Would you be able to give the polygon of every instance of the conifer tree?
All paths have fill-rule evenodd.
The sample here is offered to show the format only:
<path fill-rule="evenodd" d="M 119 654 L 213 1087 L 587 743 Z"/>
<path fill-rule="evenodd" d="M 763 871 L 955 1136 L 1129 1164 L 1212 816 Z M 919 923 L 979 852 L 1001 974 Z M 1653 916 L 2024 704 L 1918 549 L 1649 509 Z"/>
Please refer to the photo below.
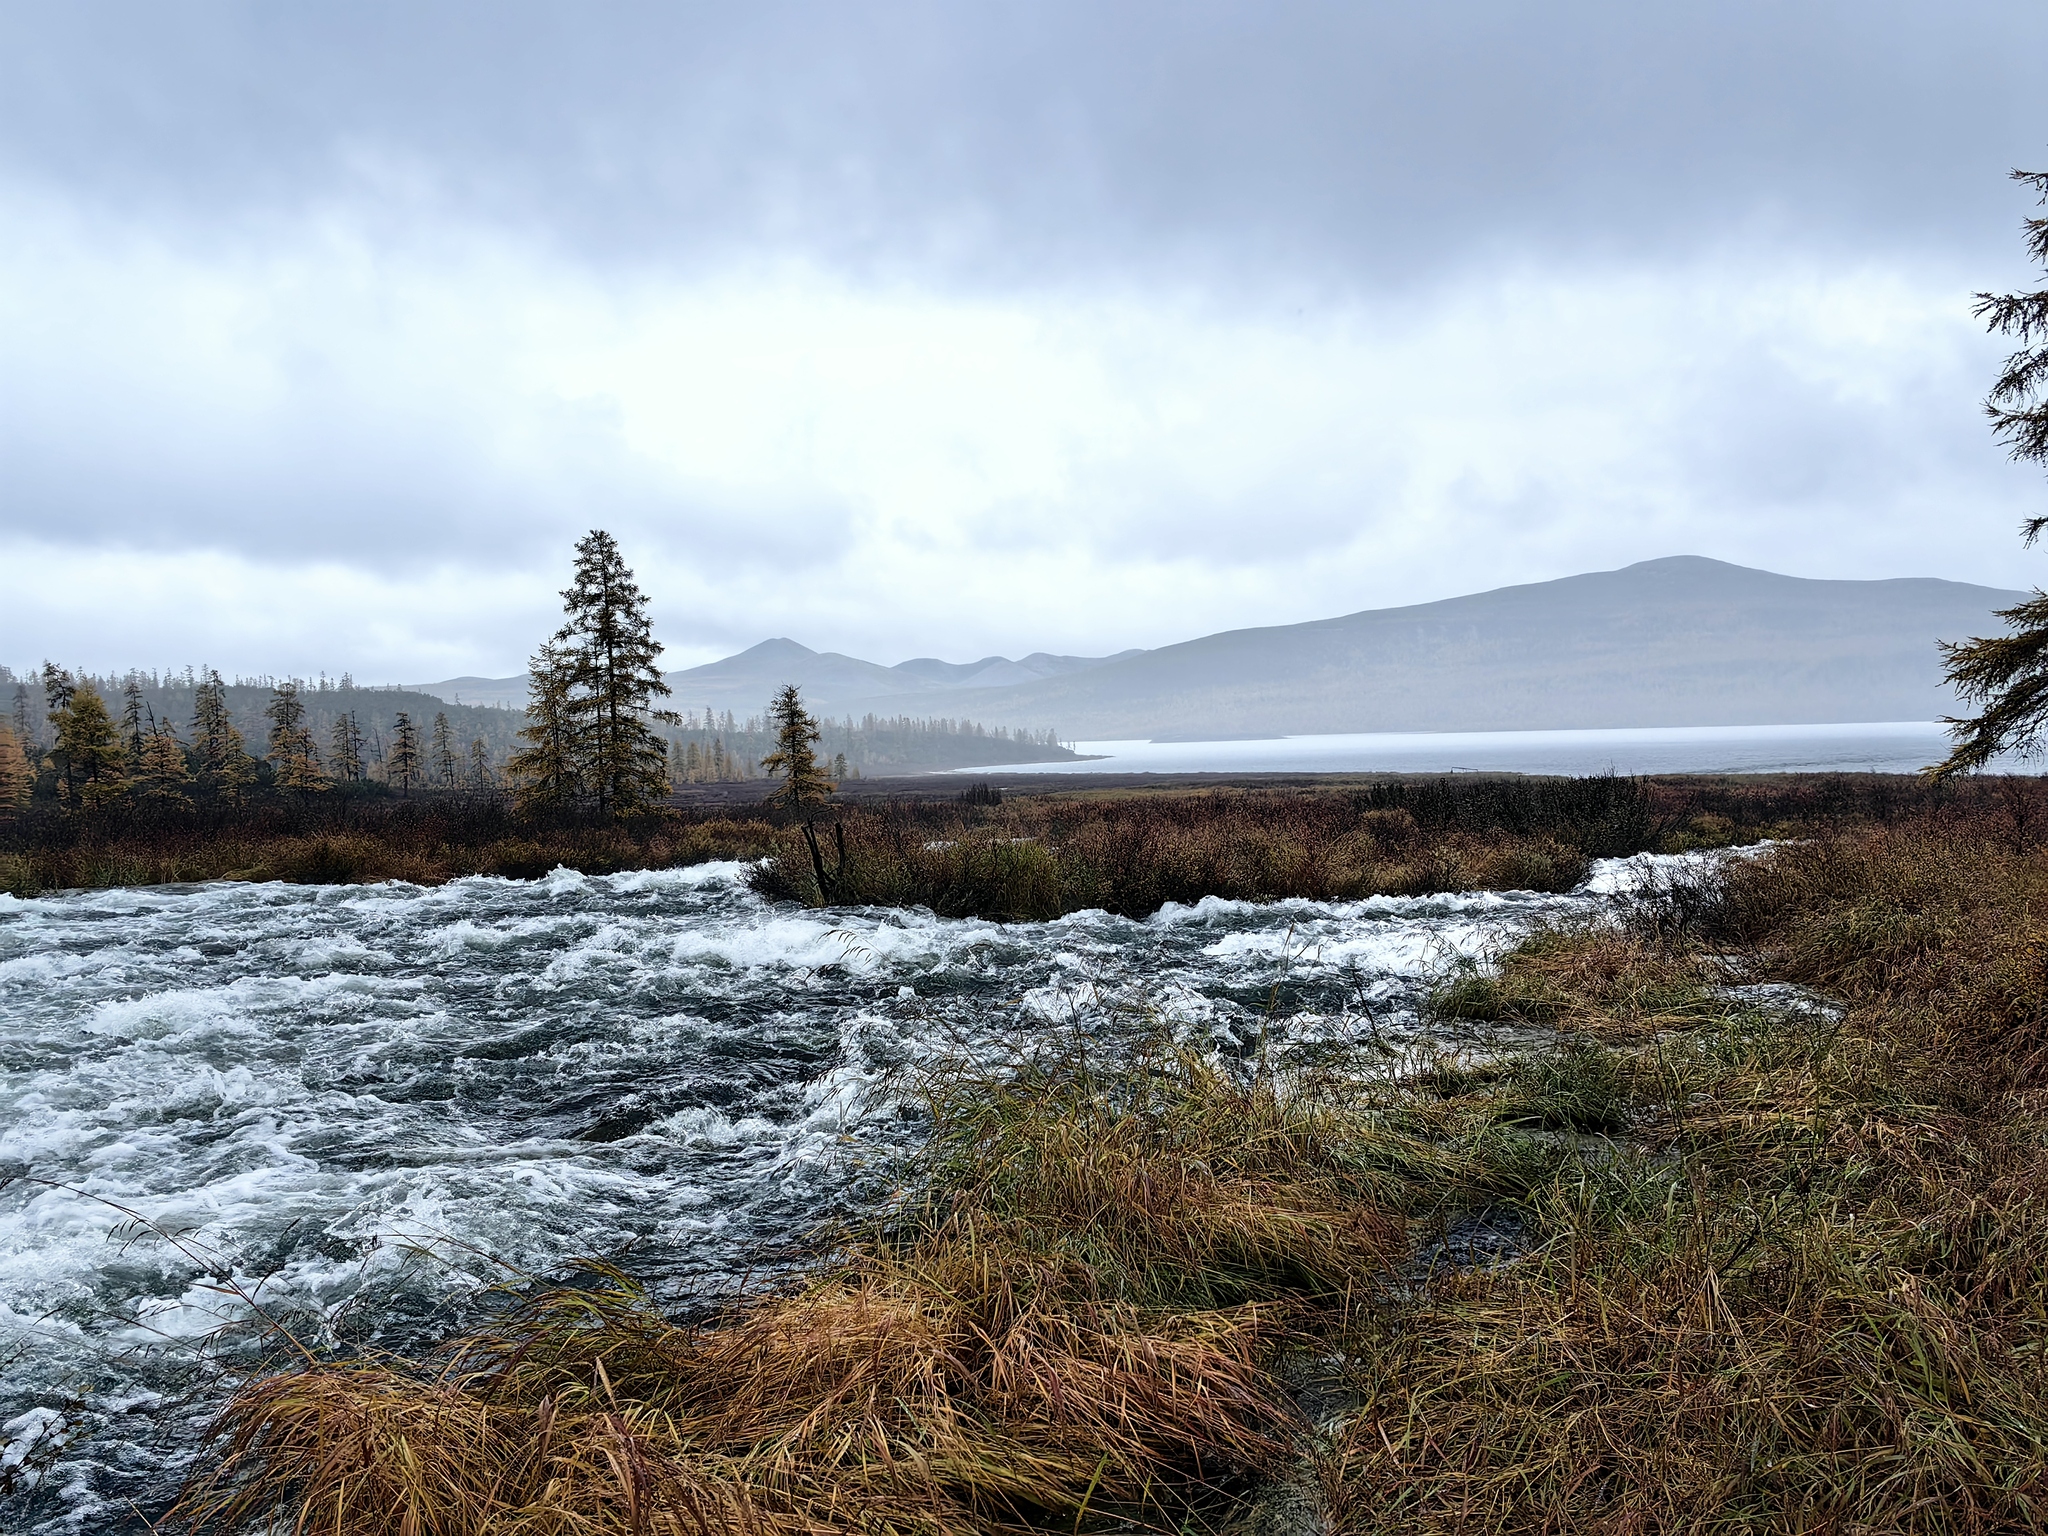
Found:
<path fill-rule="evenodd" d="M 574 659 L 552 640 L 544 643 L 529 662 L 530 689 L 525 725 L 517 735 L 528 745 L 512 754 L 506 768 L 514 783 L 518 807 L 522 813 L 539 815 L 556 814 L 574 804 L 581 790 L 578 756 L 577 724 L 570 699 L 576 672 Z"/>
<path fill-rule="evenodd" d="M 395 715 L 392 745 L 386 759 L 386 781 L 406 795 L 420 779 L 421 769 L 419 732 L 406 711 L 398 711 Z"/>
<path fill-rule="evenodd" d="M 192 778 L 183 749 L 170 722 L 163 722 L 150 731 L 145 738 L 135 783 L 137 793 L 146 800 L 158 803 L 183 800 Z"/>
<path fill-rule="evenodd" d="M 576 725 L 577 758 L 583 787 L 603 813 L 624 815 L 643 809 L 667 795 L 665 743 L 647 724 L 649 718 L 673 721 L 673 714 L 652 709 L 653 698 L 670 694 L 656 664 L 662 648 L 653 638 L 645 601 L 610 534 L 595 529 L 578 542 L 571 586 L 563 592 L 567 621 L 554 639 L 574 662 L 574 686 L 569 700 Z"/>
<path fill-rule="evenodd" d="M 797 813 L 823 802 L 837 788 L 818 765 L 812 744 L 821 738 L 820 728 L 803 706 L 797 684 L 785 684 L 770 706 L 769 714 L 776 731 L 777 748 L 761 760 L 761 769 L 784 780 L 781 786 L 769 796 L 770 801 Z"/>
<path fill-rule="evenodd" d="M 192 748 L 199 785 L 230 804 L 243 799 L 255 777 L 255 765 L 246 752 L 242 735 L 233 723 L 226 699 L 226 687 L 217 671 L 209 668 L 195 686 Z"/>
<path fill-rule="evenodd" d="M 131 777 L 139 773 L 146 736 L 154 725 L 153 715 L 145 725 L 146 707 L 139 676 L 131 671 L 125 680 L 122 731 L 127 757 L 127 770 Z"/>
<path fill-rule="evenodd" d="M 494 791 L 497 787 L 497 777 L 490 762 L 488 750 L 483 740 L 479 738 L 473 738 L 469 746 L 468 759 L 468 787 L 478 791 Z"/>
<path fill-rule="evenodd" d="M 331 727 L 328 760 L 331 774 L 337 781 L 353 783 L 364 780 L 363 734 L 354 711 L 337 712 Z"/>
<path fill-rule="evenodd" d="M 51 691 L 64 702 L 49 713 L 55 739 L 51 757 L 57 770 L 59 798 L 71 809 L 89 811 L 100 809 L 118 798 L 125 791 L 124 755 L 118 729 L 102 698 L 88 680 L 72 681 L 65 673 L 62 687 Z"/>
<path fill-rule="evenodd" d="M 1976 717 L 1947 719 L 1955 745 L 1948 758 L 1928 771 L 1936 779 L 1982 767 L 2002 751 L 2029 753 L 2037 749 L 2048 726 L 2048 593 L 2036 588 L 2029 599 L 1997 614 L 2010 626 L 2007 634 L 1942 645 L 1946 678 L 1964 700 L 1984 706 Z M 2007 359 L 1984 404 L 1995 433 L 2015 459 L 2048 466 L 2048 285 L 2035 290 L 2001 295 L 1980 292 L 1974 313 L 1995 333 L 2014 337 L 2020 345 Z M 2025 220 L 2028 255 L 2048 270 L 2048 217 Z M 2032 187 L 2040 204 L 2048 205 L 2048 174 L 2013 171 L 2012 177 Z M 2048 525 L 2048 516 L 2029 518 L 2022 524 L 2023 543 L 2032 545 Z"/>
<path fill-rule="evenodd" d="M 453 732 L 444 711 L 436 713 L 431 732 L 431 755 L 432 775 L 436 788 L 451 791 L 459 787 L 460 767 L 456 754 Z"/>
<path fill-rule="evenodd" d="M 18 748 L 31 763 L 32 773 L 34 761 L 40 758 L 40 734 L 36 727 L 29 689 L 25 682 L 18 682 L 14 690 L 12 716 Z"/>
<path fill-rule="evenodd" d="M 273 685 L 272 696 L 264 712 L 271 721 L 268 756 L 275 768 L 275 781 L 280 788 L 302 793 L 325 791 L 331 786 L 321 767 L 313 733 L 305 722 L 305 706 L 297 679 L 287 679 Z"/>
<path fill-rule="evenodd" d="M 29 806 L 34 776 L 13 730 L 9 725 L 0 724 L 0 822 L 10 819 Z"/>

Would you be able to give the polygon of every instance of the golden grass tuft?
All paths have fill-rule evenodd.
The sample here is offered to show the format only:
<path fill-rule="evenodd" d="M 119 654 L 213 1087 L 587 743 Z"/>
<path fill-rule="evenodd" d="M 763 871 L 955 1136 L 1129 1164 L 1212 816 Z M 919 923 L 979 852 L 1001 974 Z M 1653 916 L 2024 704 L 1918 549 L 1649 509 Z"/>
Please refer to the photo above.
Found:
<path fill-rule="evenodd" d="M 922 1194 L 789 1288 L 692 1327 L 663 1320 L 624 1279 L 604 1290 L 545 1290 L 494 1328 L 451 1344 L 438 1371 L 417 1374 L 386 1363 L 313 1367 L 259 1380 L 239 1393 L 217 1427 L 221 1456 L 187 1491 L 178 1514 L 198 1528 L 233 1529 L 272 1519 L 311 1533 L 424 1536 L 446 1533 L 723 1530 L 957 1532 L 1131 1518 L 1182 1520 L 1286 1462 L 1303 1427 L 1270 1367 L 1306 1317 L 1334 1313 L 1402 1252 L 1403 1220 L 1375 1197 L 1380 1181 L 1350 1148 L 1365 1131 L 1285 1077 L 1244 1080 L 1164 1043 L 1104 1069 L 1073 1041 L 999 1077 L 943 1075 L 928 1083 L 934 1126 Z"/>
<path fill-rule="evenodd" d="M 1129 1529 L 1247 1531 L 1282 1508 L 1334 1533 L 1686 1532 L 1995 1533 L 2048 1526 L 2048 1089 L 2040 1075 L 2048 990 L 2037 911 L 2048 911 L 2048 856 L 1993 816 L 1946 812 L 1892 825 L 1843 828 L 1730 866 L 1712 890 L 1667 893 L 1668 910 L 1540 933 L 1439 994 L 1440 1009 L 1548 1031 L 1536 1047 L 1492 1063 L 1428 1058 L 1396 1077 L 1338 1057 L 1319 1067 L 1227 1066 L 1160 1037 L 1115 1045 L 1068 1035 L 987 1071 L 938 1071 L 922 1085 L 931 1132 L 904 1199 L 785 1288 L 689 1326 L 661 1318 L 628 1283 L 541 1293 L 425 1370 L 386 1360 L 312 1367 L 250 1382 L 220 1421 L 217 1462 L 189 1488 L 179 1513 L 199 1526 L 296 1529 L 321 1536 L 619 1532 L 920 1533 Z M 1450 1229 L 1475 1214 L 1521 1237 L 1487 1263 L 1455 1259 Z M 1826 987 L 1830 1006 L 1735 999 L 1723 979 Z"/>

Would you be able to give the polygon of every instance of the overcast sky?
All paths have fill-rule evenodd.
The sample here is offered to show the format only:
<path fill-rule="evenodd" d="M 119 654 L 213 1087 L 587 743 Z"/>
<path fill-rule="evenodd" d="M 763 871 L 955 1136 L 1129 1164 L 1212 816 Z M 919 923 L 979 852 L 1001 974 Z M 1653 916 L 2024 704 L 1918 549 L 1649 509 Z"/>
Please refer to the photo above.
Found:
<path fill-rule="evenodd" d="M 1969 318 L 1973 290 L 2031 285 L 2017 226 L 2033 208 L 2007 170 L 2048 166 L 2048 7 L 2035 0 L 1704 3 L 1062 4 L 81 4 L 0 6 L 0 660 L 339 673 L 389 680 L 513 672 L 553 624 L 574 538 L 606 526 L 638 569 L 674 666 L 782 635 L 876 659 L 1119 650 L 1695 552 L 1806 576 L 1937 575 L 2010 587 L 2038 582 L 2048 556 L 2019 550 L 2018 520 L 2048 510 L 2048 483 L 2001 457 L 1979 408 L 2002 348 Z"/>

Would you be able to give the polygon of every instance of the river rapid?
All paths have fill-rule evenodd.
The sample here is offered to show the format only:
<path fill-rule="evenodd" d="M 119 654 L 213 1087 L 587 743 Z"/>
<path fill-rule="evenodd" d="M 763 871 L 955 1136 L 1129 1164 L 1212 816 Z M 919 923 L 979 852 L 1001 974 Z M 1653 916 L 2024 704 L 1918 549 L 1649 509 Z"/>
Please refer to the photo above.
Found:
<path fill-rule="evenodd" d="M 940 920 L 923 911 L 802 911 L 753 896 L 737 863 L 608 876 L 339 887 L 225 883 L 0 900 L 0 1453 L 0 1529 L 20 1533 L 139 1531 L 167 1503 L 228 1383 L 276 1345 L 255 1310 L 322 1348 L 418 1348 L 475 1316 L 486 1286 L 519 1273 L 557 1278 L 587 1257 L 610 1257 L 674 1303 L 769 1273 L 807 1232 L 877 1196 L 889 1155 L 917 1133 L 890 1090 L 900 1067 L 937 1052 L 971 1052 L 1051 1025 L 1155 1008 L 1223 1051 L 1244 1051 L 1265 1023 L 1278 1039 L 1415 1039 L 1422 992 L 1455 957 L 1481 954 L 1536 920 L 1590 909 L 1633 880 L 1642 862 L 1603 864 L 1581 892 L 1171 906 L 1143 922 L 1087 912 L 1045 925 Z"/>

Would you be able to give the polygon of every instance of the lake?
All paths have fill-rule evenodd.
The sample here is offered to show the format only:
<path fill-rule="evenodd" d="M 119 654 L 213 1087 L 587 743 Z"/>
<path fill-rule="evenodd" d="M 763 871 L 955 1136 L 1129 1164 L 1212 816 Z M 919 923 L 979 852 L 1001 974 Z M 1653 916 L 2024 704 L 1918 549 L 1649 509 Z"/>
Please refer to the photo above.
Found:
<path fill-rule="evenodd" d="M 1022 764 L 954 771 L 977 776 L 995 772 L 1319 773 L 1480 771 L 1578 775 L 1603 774 L 1842 772 L 1913 773 L 1947 755 L 1945 728 L 1933 721 L 1830 724 L 1627 728 L 1532 731 L 1305 735 L 1253 740 L 1181 741 L 1119 740 L 1075 743 L 1091 761 Z"/>

